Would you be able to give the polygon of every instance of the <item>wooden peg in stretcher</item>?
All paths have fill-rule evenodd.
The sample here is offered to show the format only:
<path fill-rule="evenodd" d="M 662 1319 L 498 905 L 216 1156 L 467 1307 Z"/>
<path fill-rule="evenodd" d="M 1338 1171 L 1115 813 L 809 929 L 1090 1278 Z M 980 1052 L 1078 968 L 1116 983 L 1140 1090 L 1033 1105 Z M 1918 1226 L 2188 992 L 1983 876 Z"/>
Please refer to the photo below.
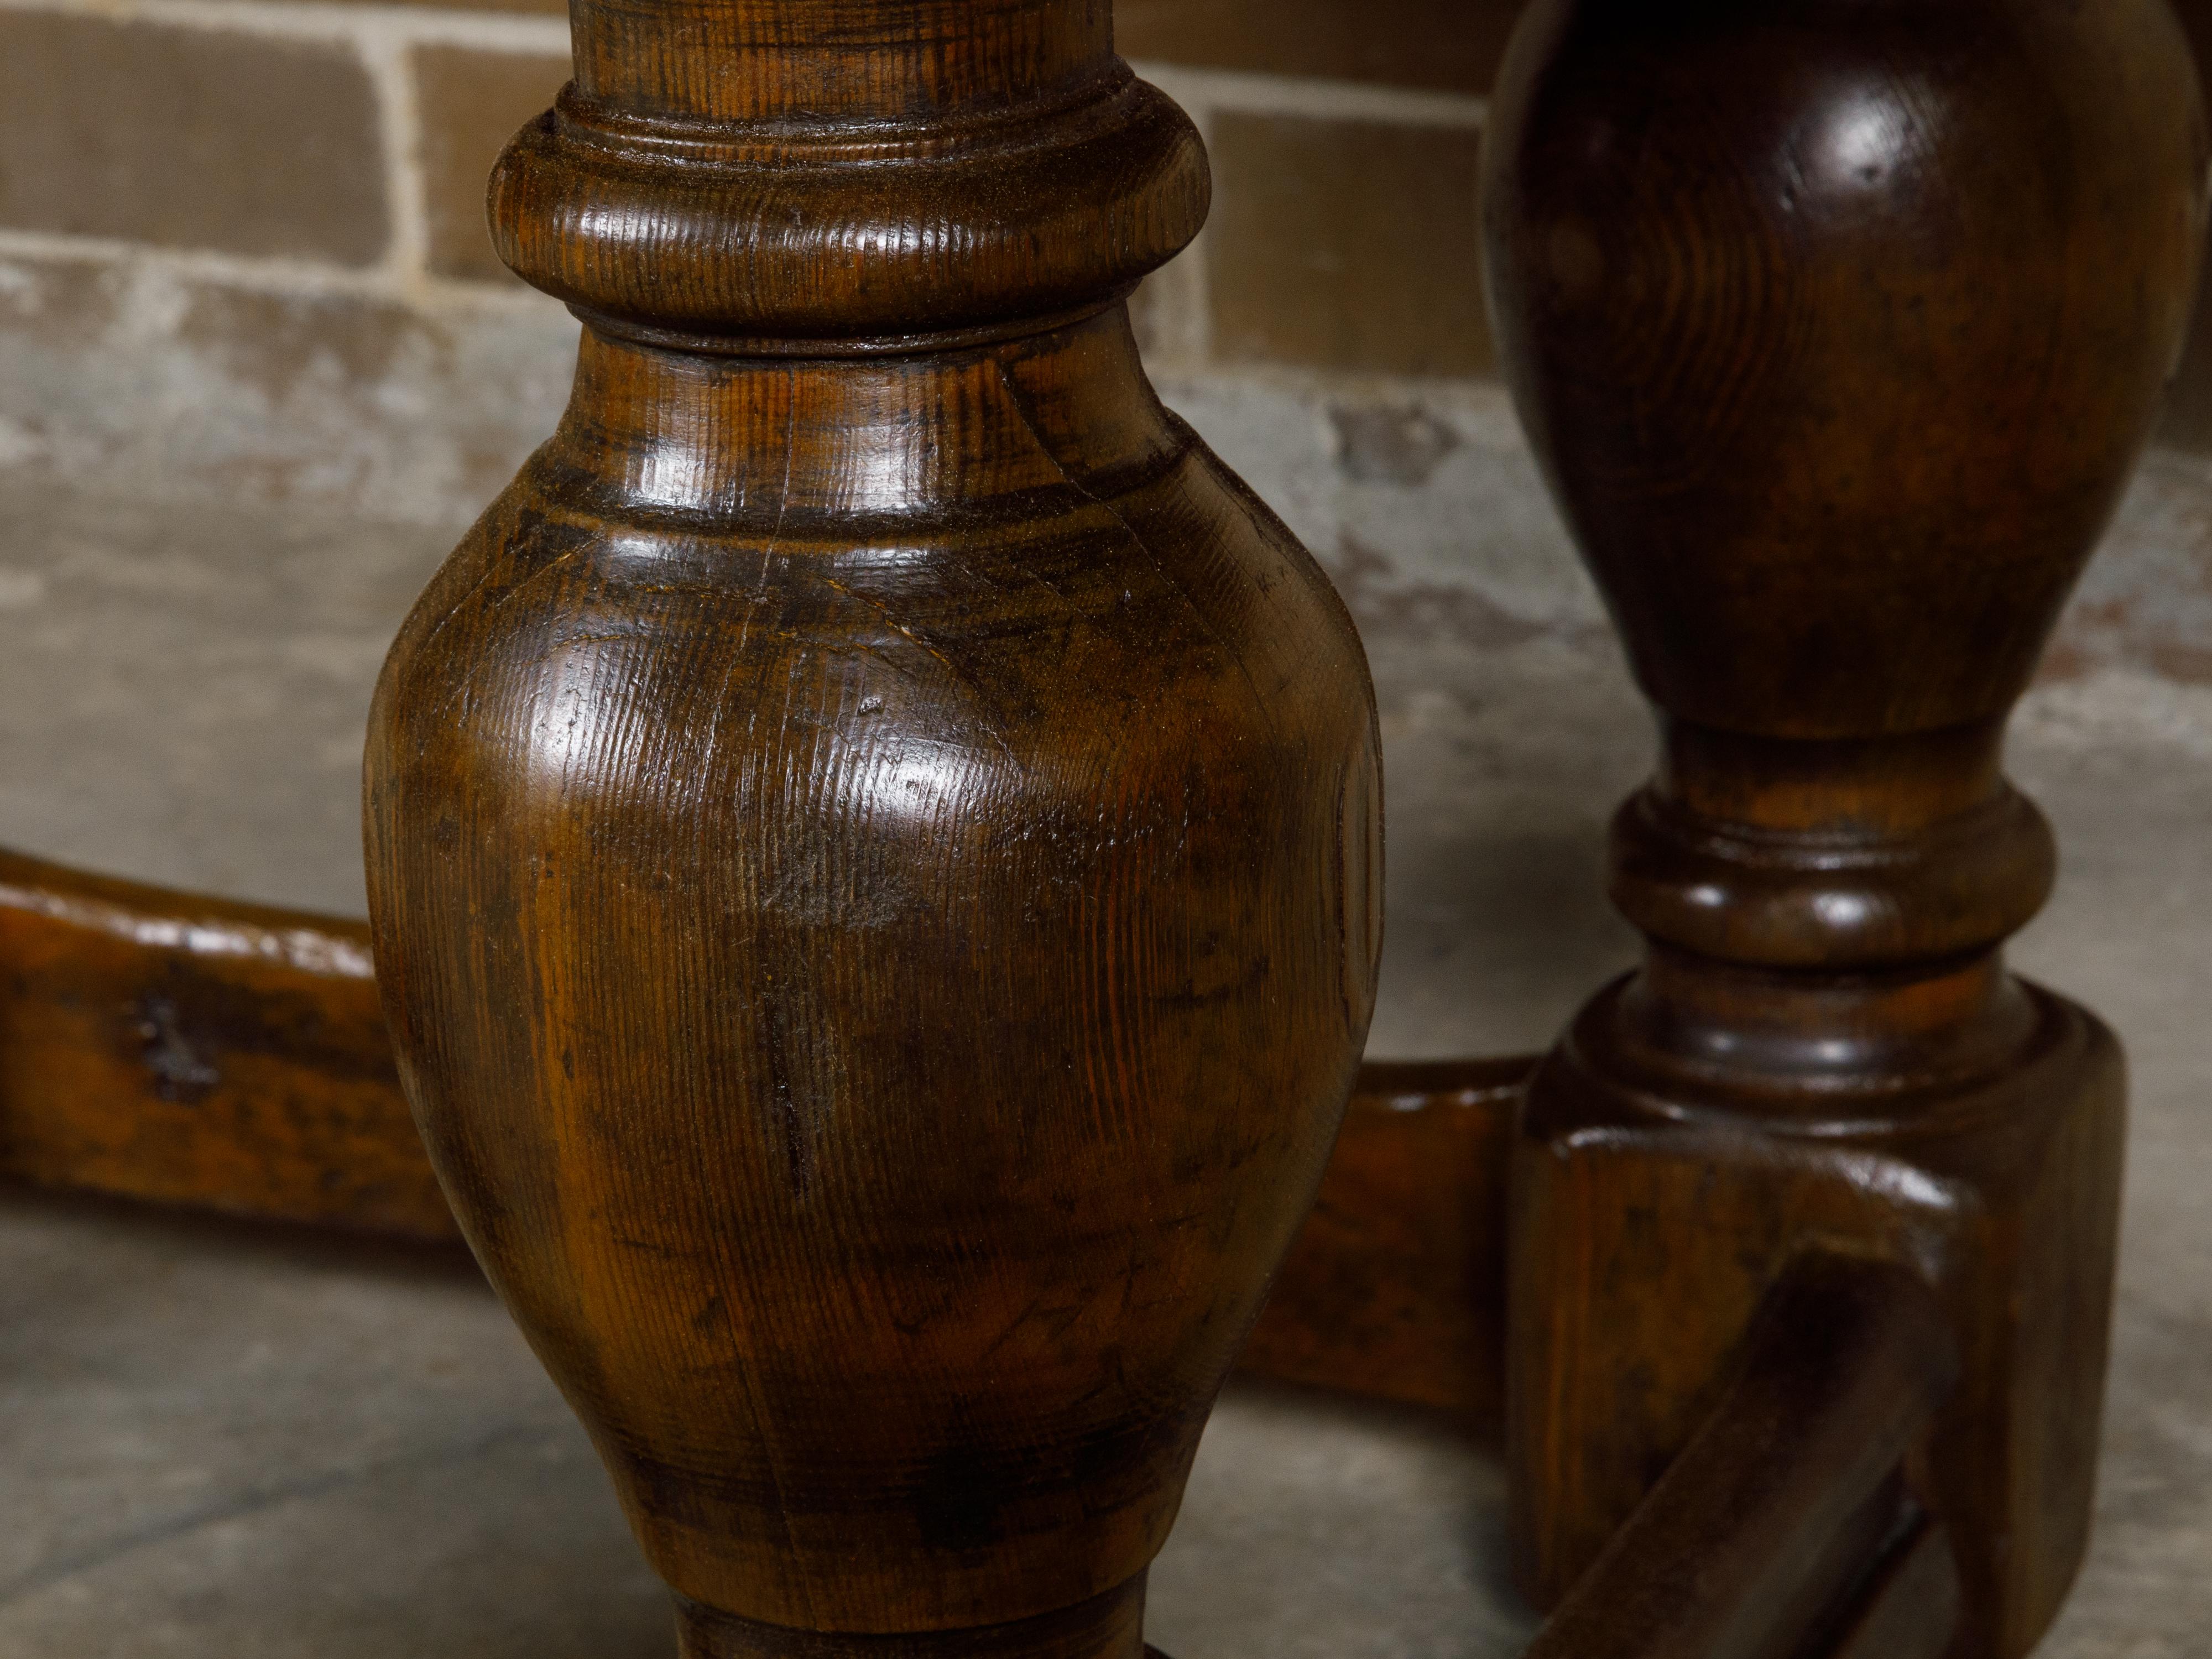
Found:
<path fill-rule="evenodd" d="M 443 1245 L 459 1237 L 410 1114 L 379 1002 L 368 928 L 345 918 L 243 903 L 99 876 L 0 850 L 0 1179 Z M 1238 1364 L 1244 1372 L 1453 1410 L 1486 1438 L 1502 1420 L 1506 1169 L 1516 1106 L 1534 1059 L 1521 1058 L 1362 1066 L 1316 1203 L 1277 1275 Z"/>

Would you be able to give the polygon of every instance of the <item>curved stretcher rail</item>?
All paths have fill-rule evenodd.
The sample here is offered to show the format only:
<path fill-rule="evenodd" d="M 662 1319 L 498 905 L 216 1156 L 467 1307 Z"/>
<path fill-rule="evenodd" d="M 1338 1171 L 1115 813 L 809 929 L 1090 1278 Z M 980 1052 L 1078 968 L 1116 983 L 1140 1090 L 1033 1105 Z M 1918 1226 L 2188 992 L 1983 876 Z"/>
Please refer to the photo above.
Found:
<path fill-rule="evenodd" d="M 378 1001 L 366 927 L 341 918 L 261 907 L 100 876 L 0 850 L 0 1174 L 39 1184 L 433 1242 L 460 1238 L 411 1121 Z M 1514 1106 L 1532 1059 L 1365 1066 L 1324 1184 L 1244 1353 L 1245 1371 L 1374 1396 L 1458 1408 L 1492 1428 L 1501 1419 L 1506 1158 Z"/>

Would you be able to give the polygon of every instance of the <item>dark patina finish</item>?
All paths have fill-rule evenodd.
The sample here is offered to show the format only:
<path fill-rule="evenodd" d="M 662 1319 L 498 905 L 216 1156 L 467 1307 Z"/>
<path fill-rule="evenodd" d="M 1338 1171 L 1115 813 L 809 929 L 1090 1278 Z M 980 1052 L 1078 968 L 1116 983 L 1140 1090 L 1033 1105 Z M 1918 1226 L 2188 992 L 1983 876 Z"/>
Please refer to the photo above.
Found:
<path fill-rule="evenodd" d="M 2087 1542 L 2109 1318 L 2124 1122 L 2120 1052 L 2092 1015 L 2003 969 L 2000 945 L 2040 908 L 2053 876 L 2049 828 L 2000 770 L 2003 723 L 2124 483 L 2183 341 L 2203 229 L 2205 131 L 2187 44 L 2161 0 L 1723 3 L 1660 10 L 1614 0 L 1542 0 L 1523 21 L 1500 78 L 1486 161 L 1491 295 L 1509 380 L 1539 457 L 1661 719 L 1661 765 L 1613 826 L 1612 893 L 1650 942 L 1646 963 L 1588 1006 L 1532 1084 L 1516 1163 L 1508 1394 L 1516 1542 L 1524 1583 L 1546 1603 L 1564 1595 L 1691 1434 L 1769 1282 L 1807 1240 L 1835 1240 L 1913 1264 L 1938 1285 L 1960 1345 L 1961 1381 L 1914 1474 L 1960 1552 L 1963 1659 L 2013 1659 L 2055 1614 Z"/>

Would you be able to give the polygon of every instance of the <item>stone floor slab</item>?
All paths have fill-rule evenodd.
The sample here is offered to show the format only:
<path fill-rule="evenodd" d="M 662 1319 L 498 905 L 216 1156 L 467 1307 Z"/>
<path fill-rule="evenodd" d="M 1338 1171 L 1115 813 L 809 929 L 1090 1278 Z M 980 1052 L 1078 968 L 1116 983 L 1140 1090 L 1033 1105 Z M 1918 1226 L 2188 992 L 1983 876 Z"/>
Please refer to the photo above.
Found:
<path fill-rule="evenodd" d="M 668 1650 L 668 1621 L 581 1435 L 471 1268 L 459 1261 L 10 1191 L 0 1205 L 0 1659 L 643 1659 Z M 170 507 L 4 485 L 0 508 L 0 842 L 122 873 L 349 912 L 360 908 L 356 776 L 362 720 L 381 649 L 449 534 L 235 508 Z M 2057 822 L 2067 863 L 2058 896 L 2016 952 L 2024 968 L 2101 1008 L 2131 1049 L 2136 1097 L 2119 1316 L 2098 1528 L 2090 1568 L 2045 1652 L 2052 1659 L 2175 1659 L 2212 1653 L 2212 696 L 2110 672 L 2036 692 L 2014 744 L 2014 770 Z M 1376 1052 L 1407 1056 L 1534 1048 L 1633 947 L 1597 891 L 1603 822 L 1647 761 L 1650 727 L 1606 641 L 1572 629 L 1479 650 L 1419 635 L 1370 635 L 1383 714 L 1389 797 L 1389 933 Z M 1480 1659 L 1516 1652 L 1533 1625 L 1503 1580 L 1499 1475 L 1493 1458 L 1437 1418 L 1240 1384 L 1218 1413 L 1153 1589 L 1152 1638 L 1182 1659 Z"/>

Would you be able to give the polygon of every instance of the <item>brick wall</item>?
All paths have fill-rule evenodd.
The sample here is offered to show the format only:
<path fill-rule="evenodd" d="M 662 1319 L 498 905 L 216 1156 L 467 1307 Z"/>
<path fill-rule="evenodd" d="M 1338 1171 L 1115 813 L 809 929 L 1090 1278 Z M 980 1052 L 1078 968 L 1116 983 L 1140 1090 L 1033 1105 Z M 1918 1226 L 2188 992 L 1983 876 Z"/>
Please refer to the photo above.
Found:
<path fill-rule="evenodd" d="M 258 292 L 345 296 L 429 309 L 473 303 L 514 286 L 493 258 L 483 223 L 483 181 L 499 147 L 566 79 L 565 19 L 539 0 L 497 0 L 470 9 L 228 0 L 9 0 L 0 7 L 0 253 L 17 261 L 137 262 Z M 1354 9 L 1336 0 L 1298 0 L 1268 9 L 1218 0 L 1124 0 L 1121 46 L 1207 128 L 1219 177 L 1219 208 L 1200 254 L 1146 298 L 1146 326 L 1163 357 L 1445 377 L 1485 373 L 1490 357 L 1475 283 L 1474 167 L 1486 86 L 1507 19 L 1502 11 L 1472 31 L 1455 26 L 1443 0 L 1398 0 Z"/>
<path fill-rule="evenodd" d="M 478 0 L 471 8 L 319 0 L 0 0 L 0 463 L 93 487 L 307 503 L 398 520 L 446 524 L 469 517 L 549 428 L 563 398 L 574 325 L 496 265 L 483 222 L 483 183 L 499 146 L 565 79 L 566 20 L 549 0 Z M 1372 633 L 1501 647 L 1541 635 L 1594 638 L 1602 624 L 1551 518 L 1498 386 L 1480 296 L 1475 187 L 1485 101 L 1515 0 L 1120 0 L 1121 50 L 1190 110 L 1207 137 L 1218 180 L 1213 218 L 1192 251 L 1146 283 L 1134 308 L 1148 360 L 1169 395 L 1285 513 L 1332 568 Z M 2163 432 L 2169 447 L 2138 488 L 2057 659 L 2070 672 L 2120 661 L 2212 684 L 2212 326 L 2194 343 Z M 2212 0 L 2191 0 L 2191 21 L 2212 45 Z"/>

